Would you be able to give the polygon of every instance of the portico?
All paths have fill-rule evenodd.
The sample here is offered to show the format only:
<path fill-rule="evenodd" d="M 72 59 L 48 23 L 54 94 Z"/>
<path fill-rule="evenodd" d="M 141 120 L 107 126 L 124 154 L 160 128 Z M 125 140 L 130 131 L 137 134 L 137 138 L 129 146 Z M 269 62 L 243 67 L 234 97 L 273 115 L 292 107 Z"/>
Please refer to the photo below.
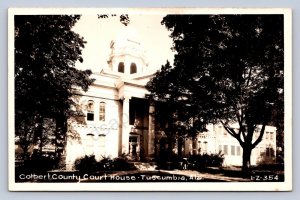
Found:
<path fill-rule="evenodd" d="M 121 79 L 117 81 L 116 86 L 119 92 L 120 107 L 122 122 L 119 133 L 119 155 L 124 154 L 128 154 L 132 159 L 137 160 L 154 157 L 155 146 L 154 142 L 155 138 L 155 128 L 154 111 L 155 107 L 149 103 L 148 99 L 145 98 L 145 96 L 148 92 L 140 81 L 136 80 L 121 80 Z"/>

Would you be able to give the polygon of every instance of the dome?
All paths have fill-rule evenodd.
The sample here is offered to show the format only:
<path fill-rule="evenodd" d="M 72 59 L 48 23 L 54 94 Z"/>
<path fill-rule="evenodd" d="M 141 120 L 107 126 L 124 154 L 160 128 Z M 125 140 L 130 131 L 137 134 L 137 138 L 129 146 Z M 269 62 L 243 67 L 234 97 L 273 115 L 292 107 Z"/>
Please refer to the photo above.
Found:
<path fill-rule="evenodd" d="M 148 63 L 145 55 L 146 53 L 142 44 L 141 45 L 141 40 L 139 36 L 137 31 L 133 28 L 129 26 L 123 26 L 116 34 L 115 39 L 111 41 L 110 48 L 111 48 L 111 52 L 109 56 L 108 63 L 111 69 L 114 71 L 120 72 L 126 74 L 130 74 L 139 73 L 144 71 L 148 65 Z"/>

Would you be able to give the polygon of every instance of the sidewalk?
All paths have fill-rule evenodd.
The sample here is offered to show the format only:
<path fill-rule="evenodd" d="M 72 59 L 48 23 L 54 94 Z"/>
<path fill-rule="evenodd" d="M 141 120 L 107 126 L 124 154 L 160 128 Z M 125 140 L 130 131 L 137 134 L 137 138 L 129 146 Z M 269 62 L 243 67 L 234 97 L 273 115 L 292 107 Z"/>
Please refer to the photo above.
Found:
<path fill-rule="evenodd" d="M 155 174 L 155 172 L 160 173 L 166 173 L 172 175 L 180 175 L 190 177 L 200 178 L 204 180 L 206 179 L 209 180 L 216 180 L 228 182 L 248 182 L 251 180 L 249 179 L 242 178 L 236 177 L 232 177 L 226 176 L 223 174 L 222 173 L 218 174 L 213 174 L 200 172 L 193 170 L 160 170 L 152 169 L 148 169 L 146 170 L 142 170 L 124 171 L 120 171 L 112 174 L 110 175 L 121 176 L 137 174 L 141 174 L 145 173 L 146 174 L 151 173 Z"/>
<path fill-rule="evenodd" d="M 213 174 L 211 173 L 201 172 L 194 170 L 157 170 L 155 164 L 144 163 L 140 162 L 141 163 L 136 163 L 135 166 L 139 169 L 136 171 L 132 173 L 139 173 L 143 171 L 152 171 L 163 172 L 171 174 L 188 176 L 189 177 L 194 176 L 201 177 L 205 179 L 216 179 L 222 181 L 226 181 L 230 182 L 237 181 L 241 181 L 245 182 L 246 181 L 250 181 L 250 178 L 248 179 L 240 177 L 233 177 L 227 176 L 221 173 L 222 172 Z"/>

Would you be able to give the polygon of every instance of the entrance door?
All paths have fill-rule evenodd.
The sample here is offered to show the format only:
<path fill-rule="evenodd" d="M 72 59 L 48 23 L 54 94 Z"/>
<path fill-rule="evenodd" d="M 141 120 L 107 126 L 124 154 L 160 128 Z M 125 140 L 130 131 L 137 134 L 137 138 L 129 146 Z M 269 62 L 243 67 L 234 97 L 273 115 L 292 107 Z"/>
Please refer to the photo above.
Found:
<path fill-rule="evenodd" d="M 129 156 L 134 160 L 139 160 L 140 154 L 140 136 L 136 135 L 131 135 L 129 138 Z"/>

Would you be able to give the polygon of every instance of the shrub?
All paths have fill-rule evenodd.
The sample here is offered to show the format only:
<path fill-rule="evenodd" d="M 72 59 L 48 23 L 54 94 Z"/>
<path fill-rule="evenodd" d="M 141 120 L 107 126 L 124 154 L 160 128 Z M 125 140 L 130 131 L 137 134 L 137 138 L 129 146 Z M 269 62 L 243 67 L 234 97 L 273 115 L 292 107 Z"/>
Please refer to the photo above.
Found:
<path fill-rule="evenodd" d="M 94 155 L 90 156 L 88 156 L 86 155 L 85 157 L 77 159 L 75 162 L 75 169 L 81 171 L 79 172 L 87 173 L 96 172 L 98 168 L 98 164 L 96 160 Z"/>
<path fill-rule="evenodd" d="M 224 159 L 224 155 L 219 152 L 220 153 L 212 154 L 205 154 L 193 155 L 188 158 L 189 165 L 196 169 L 204 169 L 208 167 L 221 167 L 223 163 Z"/>
<path fill-rule="evenodd" d="M 120 171 L 123 170 L 132 170 L 136 169 L 136 168 L 133 163 L 129 162 L 127 156 L 123 154 L 119 157 L 115 158 L 112 162 L 112 170 Z"/>
<path fill-rule="evenodd" d="M 55 157 L 54 153 L 48 153 L 40 154 L 35 152 L 31 157 L 29 160 L 24 160 L 24 164 L 23 168 L 28 172 L 45 172 L 52 169 L 56 168 L 58 161 L 59 160 Z"/>
<path fill-rule="evenodd" d="M 109 171 L 113 168 L 112 167 L 113 160 L 109 157 L 102 156 L 102 158 L 98 164 L 99 170 L 105 171 Z"/>
<path fill-rule="evenodd" d="M 156 160 L 157 160 L 157 165 L 159 169 L 166 169 L 171 170 L 181 168 L 181 163 L 185 162 L 184 161 L 183 158 L 173 152 L 169 151 L 166 151 L 162 153 L 161 154 Z"/>
<path fill-rule="evenodd" d="M 221 167 L 223 164 L 224 158 L 224 154 L 223 154 L 220 152 L 216 154 L 211 154 L 211 166 L 214 167 Z"/>
<path fill-rule="evenodd" d="M 114 159 L 112 159 L 109 157 L 103 157 L 103 159 L 98 162 L 96 160 L 94 155 L 92 156 L 86 156 L 75 161 L 75 166 L 76 170 L 78 170 L 82 173 L 93 173 L 101 171 L 123 171 L 132 170 L 136 169 L 133 163 L 129 162 L 126 156 L 123 155 Z"/>

